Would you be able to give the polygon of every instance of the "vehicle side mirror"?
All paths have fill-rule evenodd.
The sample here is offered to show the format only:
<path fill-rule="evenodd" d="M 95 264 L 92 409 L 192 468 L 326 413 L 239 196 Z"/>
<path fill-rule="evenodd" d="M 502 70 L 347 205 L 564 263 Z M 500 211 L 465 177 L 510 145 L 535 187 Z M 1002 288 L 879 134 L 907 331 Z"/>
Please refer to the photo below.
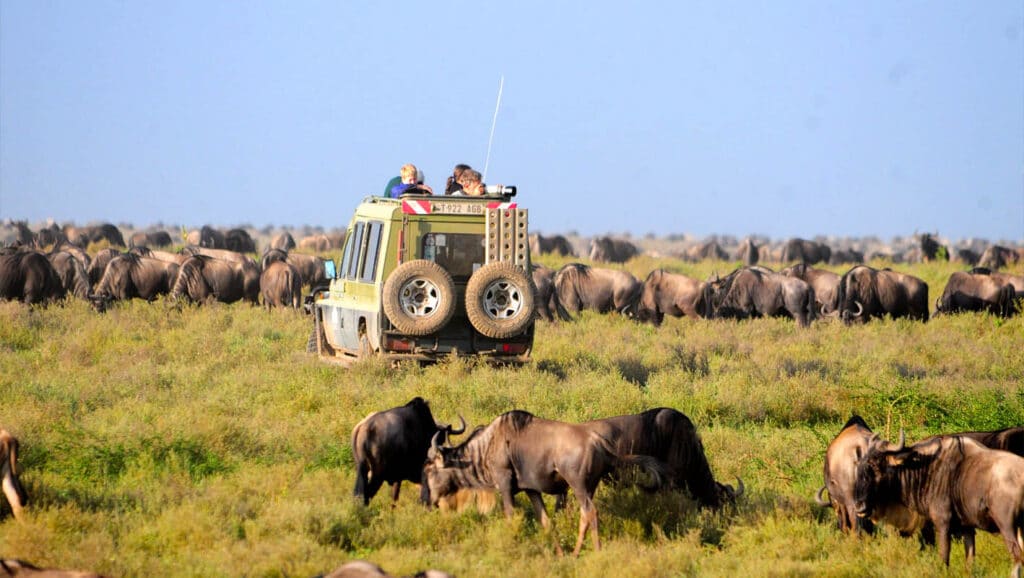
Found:
<path fill-rule="evenodd" d="M 329 280 L 336 279 L 337 276 L 335 263 L 334 263 L 333 259 L 327 259 L 324 263 L 325 277 Z"/>

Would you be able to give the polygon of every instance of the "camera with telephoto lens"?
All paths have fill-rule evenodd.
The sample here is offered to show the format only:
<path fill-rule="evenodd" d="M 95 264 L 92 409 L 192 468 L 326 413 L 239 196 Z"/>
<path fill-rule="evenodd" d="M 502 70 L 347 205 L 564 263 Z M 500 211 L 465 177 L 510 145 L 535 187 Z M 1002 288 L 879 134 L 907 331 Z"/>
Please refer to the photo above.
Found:
<path fill-rule="evenodd" d="M 511 197 L 516 195 L 517 190 L 516 186 L 494 185 L 487 185 L 485 188 L 485 194 L 490 195 L 499 195 Z"/>

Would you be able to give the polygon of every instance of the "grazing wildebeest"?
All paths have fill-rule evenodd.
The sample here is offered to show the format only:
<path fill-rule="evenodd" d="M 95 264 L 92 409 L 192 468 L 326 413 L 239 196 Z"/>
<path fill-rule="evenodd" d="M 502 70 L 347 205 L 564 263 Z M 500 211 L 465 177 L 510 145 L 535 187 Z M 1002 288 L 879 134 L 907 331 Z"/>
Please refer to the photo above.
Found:
<path fill-rule="evenodd" d="M 241 228 L 228 229 L 224 234 L 225 242 L 225 249 L 241 253 L 256 253 L 256 247 L 255 242 L 246 230 Z"/>
<path fill-rule="evenodd" d="M 787 277 L 758 266 L 738 268 L 724 278 L 712 277 L 704 286 L 705 318 L 730 318 L 741 319 L 763 317 L 789 317 L 795 319 L 800 327 L 807 327 L 815 316 L 815 297 L 813 289 L 805 281 L 792 277 Z"/>
<path fill-rule="evenodd" d="M 136 247 L 167 247 L 173 245 L 173 240 L 170 234 L 165 231 L 158 231 L 146 232 L 140 231 L 134 233 L 129 240 L 129 248 Z"/>
<path fill-rule="evenodd" d="M 375 564 L 362 560 L 354 560 L 346 563 L 325 576 L 319 578 L 394 578 L 388 574 L 380 567 Z M 438 570 L 430 569 L 416 574 L 413 578 L 454 578 L 449 574 Z"/>
<path fill-rule="evenodd" d="M 92 289 L 89 280 L 88 274 L 85 268 L 78 258 L 66 251 L 57 251 L 47 255 L 66 293 L 71 294 L 81 299 L 88 299 Z"/>
<path fill-rule="evenodd" d="M 661 407 L 639 413 L 595 420 L 582 424 L 612 443 L 616 453 L 620 455 L 643 455 L 652 457 L 664 464 L 666 472 L 666 488 L 685 490 L 702 506 L 716 509 L 725 504 L 731 504 L 745 492 L 742 480 L 738 480 L 737 488 L 716 481 L 711 471 L 702 442 L 693 423 L 687 416 L 675 409 Z"/>
<path fill-rule="evenodd" d="M 838 274 L 822 269 L 816 269 L 805 263 L 801 263 L 782 269 L 779 274 L 800 279 L 809 284 L 814 291 L 815 299 L 815 314 L 822 314 L 826 309 L 833 310 L 837 307 L 836 300 L 838 294 L 837 290 L 840 279 Z"/>
<path fill-rule="evenodd" d="M 710 240 L 698 245 L 694 245 L 686 250 L 683 256 L 684 260 L 692 262 L 699 262 L 705 260 L 728 260 L 728 254 L 716 240 Z"/>
<path fill-rule="evenodd" d="M 203 255 L 195 255 L 186 260 L 180 267 L 177 279 L 172 288 L 171 295 L 175 299 L 183 297 L 193 302 L 201 303 L 209 299 L 226 303 L 230 303 L 243 299 L 254 305 L 258 303 L 260 270 L 254 264 L 231 262 Z"/>
<path fill-rule="evenodd" d="M 542 494 L 562 495 L 571 487 L 580 506 L 580 520 L 574 556 L 581 551 L 586 532 L 590 530 L 595 551 L 600 549 L 597 512 L 593 499 L 600 479 L 622 467 L 639 466 L 655 478 L 655 486 L 660 486 L 665 474 L 665 465 L 650 456 L 617 454 L 612 442 L 591 430 L 588 425 L 566 423 L 543 419 L 524 411 L 514 410 L 501 415 L 485 427 L 477 428 L 464 443 L 454 447 L 439 446 L 435 434 L 423 473 L 421 500 L 434 507 L 441 498 L 464 488 L 496 489 L 501 493 L 504 511 L 507 517 L 513 516 L 513 496 L 520 491 L 527 493 L 543 528 L 550 529 L 551 523 L 544 505 Z"/>
<path fill-rule="evenodd" d="M 945 286 L 942 296 L 937 300 L 935 315 L 953 313 L 963 311 L 986 311 L 999 316 L 1008 317 L 1016 312 L 1015 304 L 1016 294 L 1014 286 L 1004 279 L 985 274 L 957 271 L 951 274 Z"/>
<path fill-rule="evenodd" d="M 110 261 L 122 254 L 120 250 L 112 248 L 105 248 L 98 252 L 87 267 L 87 272 L 90 284 L 94 289 L 101 280 Z"/>
<path fill-rule="evenodd" d="M 746 238 L 740 245 L 735 256 L 737 260 L 741 261 L 744 266 L 752 266 L 758 264 L 760 257 L 760 248 L 755 244 L 751 238 Z"/>
<path fill-rule="evenodd" d="M 814 264 L 819 262 L 828 263 L 831 255 L 831 250 L 826 244 L 799 238 L 792 238 L 786 242 L 783 248 L 781 256 L 781 262 L 801 262 L 809 264 Z"/>
<path fill-rule="evenodd" d="M 555 290 L 554 279 L 555 272 L 550 268 L 540 265 L 533 265 L 531 276 L 534 284 L 536 312 L 539 317 L 547 321 L 556 321 L 555 315 L 566 320 L 570 318 L 558 300 L 557 294 Z"/>
<path fill-rule="evenodd" d="M 23 251 L 7 249 L 0 251 L 0 300 L 18 300 L 28 304 L 47 303 L 65 298 L 66 291 L 54 268 L 46 256 L 33 250 Z"/>
<path fill-rule="evenodd" d="M 859 265 L 852 268 L 842 276 L 837 291 L 836 308 L 825 313 L 829 315 L 838 315 L 845 323 L 862 322 L 888 315 L 895 319 L 905 317 L 922 321 L 927 321 L 929 317 L 928 302 L 928 285 L 919 278 L 887 269 L 879 270 L 863 265 Z"/>
<path fill-rule="evenodd" d="M 931 438 L 908 447 L 902 441 L 895 446 L 875 437 L 871 440 L 867 452 L 858 463 L 855 490 L 856 515 L 869 518 L 875 509 L 890 504 L 899 504 L 928 519 L 934 526 L 940 557 L 948 567 L 951 534 L 963 535 L 968 569 L 973 561 L 976 529 L 1001 534 L 1014 564 L 1012 574 L 1019 576 L 1024 562 L 1024 458 L 1002 450 L 993 450 L 968 437 L 954 435 Z"/>
<path fill-rule="evenodd" d="M 403 406 L 369 414 L 354 427 L 352 433 L 353 457 L 356 469 L 356 479 L 354 495 L 368 505 L 384 483 L 390 484 L 392 492 L 392 502 L 397 502 L 401 483 L 405 481 L 420 483 L 432 438 L 438 433 L 445 441 L 449 436 L 462 434 L 465 430 L 465 423 L 460 416 L 462 427 L 457 429 L 447 424 L 437 423 L 432 415 L 428 403 L 420 397 L 416 397 Z"/>
<path fill-rule="evenodd" d="M 704 311 L 704 283 L 688 276 L 668 272 L 663 269 L 658 269 L 651 272 L 644 281 L 636 308 L 636 319 L 641 322 L 648 322 L 658 326 L 662 323 L 666 314 L 675 317 L 683 317 L 700 318 Z"/>
<path fill-rule="evenodd" d="M 16 520 L 24 520 L 23 508 L 28 504 L 28 497 L 19 480 L 18 457 L 19 441 L 5 429 L 0 428 L 0 485 Z"/>
<path fill-rule="evenodd" d="M 289 232 L 285 231 L 273 237 L 267 249 L 278 249 L 287 252 L 295 248 L 296 247 L 296 243 L 293 237 Z"/>
<path fill-rule="evenodd" d="M 576 263 L 571 263 L 564 266 L 555 274 L 554 285 L 558 300 L 567 311 L 577 313 L 584 309 L 590 309 L 603 313 L 614 311 L 626 314 L 631 314 L 642 289 L 642 283 L 629 272 L 625 271 L 591 267 Z"/>
<path fill-rule="evenodd" d="M 88 253 L 83 249 L 64 240 L 54 246 L 50 252 L 50 253 L 65 252 L 69 253 L 77 259 L 87 270 L 92 260 Z"/>
<path fill-rule="evenodd" d="M 189 232 L 186 237 L 186 243 L 190 245 L 214 249 L 226 249 L 226 243 L 224 234 L 220 231 L 205 224 L 200 230 L 194 230 Z"/>
<path fill-rule="evenodd" d="M 977 263 L 978 267 L 996 270 L 1011 265 L 1015 265 L 1020 261 L 1020 256 L 1017 251 L 1009 248 L 997 245 L 992 245 L 985 249 Z"/>
<path fill-rule="evenodd" d="M 952 261 L 964 263 L 973 267 L 978 265 L 981 255 L 975 251 L 969 248 L 953 249 Z"/>
<path fill-rule="evenodd" d="M 120 231 L 115 225 L 108 223 L 98 225 L 78 227 L 69 225 L 64 227 L 64 233 L 68 241 L 72 244 L 85 248 L 91 243 L 95 242 L 106 241 L 112 246 L 125 248 L 126 244 Z"/>
<path fill-rule="evenodd" d="M 884 522 L 895 527 L 902 536 L 909 536 L 918 531 L 922 531 L 922 541 L 929 544 L 934 540 L 930 525 L 926 527 L 927 519 L 897 504 L 889 504 L 875 511 L 871 518 L 857 516 L 854 494 L 857 464 L 867 451 L 870 440 L 874 434 L 861 417 L 854 414 L 828 446 L 824 463 L 824 484 L 819 490 L 816 496 L 817 503 L 822 506 L 831 506 L 836 514 L 838 527 L 842 532 L 851 533 L 860 530 L 870 533 L 874 531 L 874 522 Z M 826 502 L 822 496 L 827 491 L 830 499 Z"/>
<path fill-rule="evenodd" d="M 270 264 L 260 275 L 260 290 L 264 304 L 268 309 L 272 307 L 285 307 L 300 308 L 302 301 L 302 277 L 296 268 L 287 262 L 278 261 Z"/>
<path fill-rule="evenodd" d="M 36 566 L 23 560 L 17 559 L 6 558 L 0 560 L 0 577 L 37 578 L 105 578 L 97 573 L 87 571 L 66 570 L 58 569 L 44 569 Z"/>
<path fill-rule="evenodd" d="M 918 260 L 925 262 L 935 261 L 936 259 L 948 261 L 949 257 L 948 247 L 939 243 L 933 235 L 929 233 L 924 233 L 918 236 L 919 244 Z"/>
<path fill-rule="evenodd" d="M 264 270 L 272 263 L 278 261 L 284 261 L 296 268 L 300 275 L 302 285 L 315 287 L 328 282 L 325 267 L 326 259 L 317 256 L 297 253 L 290 253 L 277 249 L 270 249 L 263 254 L 261 265 Z"/>
<path fill-rule="evenodd" d="M 529 235 L 530 249 L 531 255 L 538 255 L 551 253 L 563 256 L 575 256 L 575 253 L 570 242 L 563 235 L 545 236 L 539 234 Z"/>
<path fill-rule="evenodd" d="M 640 254 L 639 249 L 629 241 L 603 236 L 594 238 L 591 243 L 591 247 L 589 257 L 593 262 L 601 262 L 624 263 L 630 259 Z"/>
<path fill-rule="evenodd" d="M 93 292 L 92 301 L 95 308 L 103 312 L 113 300 L 123 301 L 137 298 L 152 301 L 161 295 L 169 294 L 175 285 L 180 268 L 176 263 L 143 256 L 131 252 L 116 256 L 108 263 L 103 276 Z"/>

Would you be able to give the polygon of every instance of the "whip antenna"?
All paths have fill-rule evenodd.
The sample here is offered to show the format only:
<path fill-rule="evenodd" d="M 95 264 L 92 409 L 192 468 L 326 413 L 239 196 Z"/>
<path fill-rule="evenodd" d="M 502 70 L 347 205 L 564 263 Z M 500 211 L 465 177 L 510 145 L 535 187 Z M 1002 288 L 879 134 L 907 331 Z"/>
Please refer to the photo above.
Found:
<path fill-rule="evenodd" d="M 490 135 L 488 141 L 487 151 L 484 170 L 482 176 L 485 183 L 489 164 L 489 160 L 496 122 L 501 100 L 503 88 L 504 76 L 502 75 L 500 79 L 499 88 L 497 98 L 496 106 L 492 122 L 492 126 L 490 131 Z"/>

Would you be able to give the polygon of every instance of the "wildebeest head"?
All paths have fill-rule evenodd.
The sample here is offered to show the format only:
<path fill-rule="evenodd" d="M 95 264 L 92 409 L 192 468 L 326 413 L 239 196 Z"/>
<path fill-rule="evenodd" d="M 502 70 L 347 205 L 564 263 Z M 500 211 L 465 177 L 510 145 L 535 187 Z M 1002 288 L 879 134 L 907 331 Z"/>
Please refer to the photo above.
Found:
<path fill-rule="evenodd" d="M 869 442 L 867 451 L 861 458 L 857 465 L 853 496 L 855 513 L 860 518 L 871 518 L 876 508 L 883 504 L 883 500 L 891 500 L 897 496 L 898 484 L 897 469 L 919 455 L 913 448 L 907 448 L 905 444 L 905 433 L 901 430 L 899 443 L 895 445 L 881 439 L 878 434 L 874 434 Z"/>
<path fill-rule="evenodd" d="M 423 475 L 421 485 L 421 502 L 434 509 L 442 499 L 456 494 L 460 488 L 458 482 L 458 471 L 453 466 L 459 465 L 452 458 L 454 448 L 445 442 L 445 431 L 439 431 L 432 437 L 431 444 L 423 469 Z M 464 446 L 484 430 L 482 426 L 475 429 L 460 445 Z M 465 429 L 465 423 L 463 419 L 463 428 L 455 433 L 462 433 Z"/>

